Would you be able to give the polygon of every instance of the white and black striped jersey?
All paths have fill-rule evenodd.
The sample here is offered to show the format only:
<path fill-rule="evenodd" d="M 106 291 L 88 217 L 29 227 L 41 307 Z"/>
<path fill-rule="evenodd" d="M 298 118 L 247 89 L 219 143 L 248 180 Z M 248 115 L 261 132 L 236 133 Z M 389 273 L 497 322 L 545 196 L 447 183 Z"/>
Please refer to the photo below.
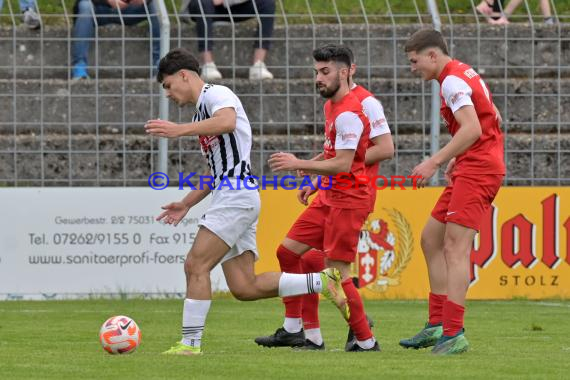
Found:
<path fill-rule="evenodd" d="M 250 155 L 252 140 L 252 133 L 250 124 L 241 102 L 237 96 L 227 87 L 219 85 L 205 84 L 202 90 L 196 105 L 196 113 L 193 117 L 192 122 L 198 122 L 212 117 L 215 112 L 223 108 L 232 107 L 236 112 L 236 127 L 233 132 L 216 136 L 199 136 L 202 153 L 206 157 L 211 173 L 215 180 L 216 186 L 223 177 L 243 179 L 251 175 Z"/>

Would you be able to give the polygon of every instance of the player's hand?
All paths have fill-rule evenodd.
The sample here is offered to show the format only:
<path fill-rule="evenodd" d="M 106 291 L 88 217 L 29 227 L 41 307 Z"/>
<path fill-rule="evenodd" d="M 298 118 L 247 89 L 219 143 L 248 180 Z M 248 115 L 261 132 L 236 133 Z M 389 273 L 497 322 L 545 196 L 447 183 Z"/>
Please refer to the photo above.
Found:
<path fill-rule="evenodd" d="M 223 4 L 224 0 L 214 0 L 212 1 L 214 6 L 219 6 Z"/>
<path fill-rule="evenodd" d="M 451 177 L 453 171 L 455 167 L 456 158 L 452 158 L 449 162 L 446 168 L 444 175 L 448 185 L 451 185 L 452 184 Z"/>
<path fill-rule="evenodd" d="M 151 135 L 156 136 L 169 138 L 173 138 L 178 137 L 182 135 L 182 129 L 178 124 L 165 120 L 156 119 L 156 120 L 148 120 L 144 127 L 146 132 Z"/>
<path fill-rule="evenodd" d="M 305 205 L 306 207 L 308 204 L 308 200 L 311 195 L 317 192 L 315 183 L 313 183 L 313 187 L 307 186 L 298 190 L 297 194 L 297 198 L 301 204 Z"/>
<path fill-rule="evenodd" d="M 109 6 L 113 8 L 120 9 L 124 9 L 129 6 L 128 1 L 122 0 L 107 0 Z"/>
<path fill-rule="evenodd" d="M 437 164 L 430 158 L 428 158 L 414 168 L 410 176 L 422 176 L 417 182 L 417 187 L 421 188 L 426 186 L 430 178 L 434 175 L 438 168 Z"/>
<path fill-rule="evenodd" d="M 129 5 L 141 6 L 144 5 L 145 1 L 146 0 L 129 0 Z"/>
<path fill-rule="evenodd" d="M 164 211 L 156 218 L 157 222 L 162 220 L 165 224 L 172 224 L 176 227 L 182 219 L 183 219 L 190 209 L 191 208 L 187 206 L 181 202 L 174 202 L 167 205 L 161 207 Z"/>
<path fill-rule="evenodd" d="M 296 158 L 293 154 L 280 152 L 271 155 L 270 160 L 269 158 L 268 163 L 272 171 L 276 172 L 283 171 L 294 171 L 298 169 L 298 163 L 300 160 Z"/>

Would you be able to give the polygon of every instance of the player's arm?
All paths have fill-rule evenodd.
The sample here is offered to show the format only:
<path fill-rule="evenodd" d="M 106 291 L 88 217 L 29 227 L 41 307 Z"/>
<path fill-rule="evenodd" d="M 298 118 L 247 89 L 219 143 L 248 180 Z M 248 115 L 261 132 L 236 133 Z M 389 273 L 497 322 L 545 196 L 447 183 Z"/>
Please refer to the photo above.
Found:
<path fill-rule="evenodd" d="M 280 152 L 272 155 L 268 162 L 273 171 L 287 171 L 298 170 L 314 174 L 323 175 L 334 175 L 345 172 L 349 172 L 357 149 L 364 126 L 358 115 L 352 112 L 343 112 L 336 118 L 335 123 L 336 133 L 334 146 L 336 154 L 333 158 L 321 161 L 307 160 L 302 160 L 289 153 Z"/>
<path fill-rule="evenodd" d="M 379 136 L 374 137 L 371 141 L 372 141 L 374 145 L 368 148 L 365 155 L 365 165 L 371 165 L 385 160 L 392 159 L 394 155 L 394 146 L 391 134 L 387 133 Z"/>
<path fill-rule="evenodd" d="M 355 155 L 355 150 L 351 149 L 344 149 L 340 150 L 336 149 L 336 156 L 330 159 L 318 161 L 310 160 L 298 160 L 299 170 L 319 175 L 334 175 L 341 173 L 349 172 Z"/>
<path fill-rule="evenodd" d="M 148 134 L 161 137 L 174 138 L 184 136 L 196 136 L 200 135 L 207 136 L 214 136 L 233 132 L 236 127 L 237 114 L 233 107 L 226 107 L 217 110 L 210 118 L 202 121 L 191 123 L 179 124 L 164 120 L 149 120 L 145 126 L 145 129 Z"/>
<path fill-rule="evenodd" d="M 471 98 L 472 90 L 463 79 L 450 75 L 442 82 L 442 93 L 446 104 L 452 111 L 455 119 L 459 125 L 459 129 L 448 143 L 438 152 L 418 165 L 414 168 L 411 175 L 421 177 L 417 183 L 419 187 L 425 186 L 427 182 L 435 173 L 441 165 L 467 150 L 480 138 L 482 131 L 480 123 Z"/>
<path fill-rule="evenodd" d="M 190 209 L 202 201 L 211 191 L 210 186 L 205 186 L 204 190 L 203 188 L 191 191 L 180 201 L 171 203 L 161 207 L 164 211 L 156 218 L 157 222 L 162 220 L 165 224 L 172 224 L 176 227 Z"/>
<path fill-rule="evenodd" d="M 388 123 L 387 123 L 383 107 L 379 100 L 372 96 L 369 96 L 361 102 L 365 113 L 369 120 L 371 129 L 370 138 L 374 145 L 367 149 L 365 157 L 365 164 L 370 165 L 389 159 L 393 158 L 394 152 L 394 147 Z"/>
<path fill-rule="evenodd" d="M 474 106 L 464 106 L 454 113 L 454 116 L 460 126 L 459 130 L 445 146 L 432 157 L 435 163 L 438 167 L 442 165 L 446 162 L 464 152 L 476 142 L 480 138 L 482 131 Z"/>

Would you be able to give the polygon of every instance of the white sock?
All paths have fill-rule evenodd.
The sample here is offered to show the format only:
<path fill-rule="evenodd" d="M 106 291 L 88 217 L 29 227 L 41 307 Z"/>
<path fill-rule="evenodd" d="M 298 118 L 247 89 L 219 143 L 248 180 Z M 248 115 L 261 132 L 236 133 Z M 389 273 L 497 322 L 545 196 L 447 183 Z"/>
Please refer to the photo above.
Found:
<path fill-rule="evenodd" d="M 182 328 L 182 344 L 189 345 L 195 347 L 201 347 L 201 339 L 204 328 L 207 315 L 211 304 L 211 300 L 201 300 L 185 299 L 184 302 Z"/>
<path fill-rule="evenodd" d="M 363 341 L 357 340 L 356 341 L 357 345 L 364 349 L 369 349 L 373 347 L 376 341 L 374 337 L 372 337 Z"/>
<path fill-rule="evenodd" d="M 302 329 L 302 319 L 300 318 L 291 318 L 285 317 L 283 327 L 287 332 L 292 333 L 296 333 L 301 331 Z"/>
<path fill-rule="evenodd" d="M 320 328 L 312 328 L 314 329 L 309 329 L 305 330 L 305 338 L 309 340 L 317 345 L 321 345 L 323 343 L 323 339 L 322 337 Z"/>
<path fill-rule="evenodd" d="M 320 273 L 298 274 L 286 273 L 282 273 L 279 282 L 279 297 L 293 296 L 314 293 L 320 293 L 322 290 L 322 283 Z"/>

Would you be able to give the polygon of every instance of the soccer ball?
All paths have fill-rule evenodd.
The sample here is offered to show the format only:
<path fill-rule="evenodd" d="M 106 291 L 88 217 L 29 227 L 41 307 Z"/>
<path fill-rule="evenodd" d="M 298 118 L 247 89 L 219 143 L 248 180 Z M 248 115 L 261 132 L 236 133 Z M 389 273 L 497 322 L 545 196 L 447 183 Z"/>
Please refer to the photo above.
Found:
<path fill-rule="evenodd" d="M 103 348 L 110 354 L 122 354 L 134 352 L 139 345 L 141 340 L 141 332 L 134 320 L 126 316 L 114 316 L 104 322 L 100 330 L 99 338 Z"/>

